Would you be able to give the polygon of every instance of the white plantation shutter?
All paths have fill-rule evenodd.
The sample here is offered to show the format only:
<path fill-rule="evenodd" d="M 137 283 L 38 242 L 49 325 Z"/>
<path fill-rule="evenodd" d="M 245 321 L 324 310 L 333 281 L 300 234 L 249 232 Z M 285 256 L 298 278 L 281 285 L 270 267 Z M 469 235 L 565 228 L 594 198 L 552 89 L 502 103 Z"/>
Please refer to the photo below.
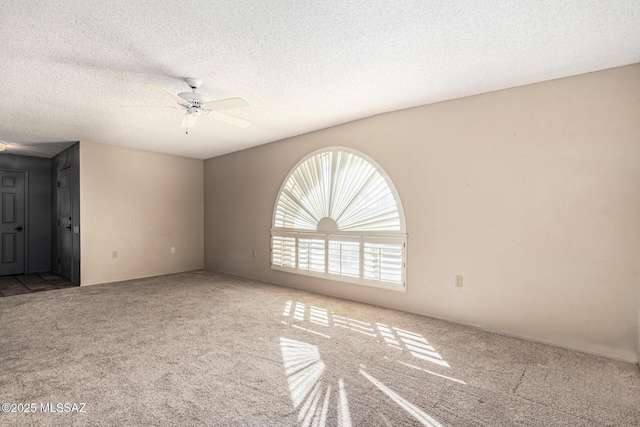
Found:
<path fill-rule="evenodd" d="M 329 151 L 308 158 L 291 173 L 280 194 L 275 213 L 275 227 L 315 230 L 319 220 L 327 216 L 335 220 L 340 230 L 359 230 L 400 231 L 401 227 L 396 199 L 384 177 L 373 165 L 362 158 L 350 152 Z"/>
<path fill-rule="evenodd" d="M 370 280 L 378 282 L 397 283 L 401 283 L 403 279 L 404 255 L 404 248 L 405 242 L 399 239 L 375 239 L 375 241 L 364 241 L 364 260 L 363 275 L 365 280 Z"/>
<path fill-rule="evenodd" d="M 324 238 L 317 238 L 310 236 L 306 236 L 302 235 L 298 240 L 298 263 L 299 261 L 298 269 L 303 270 L 322 273 L 325 272 L 325 242 Z"/>
<path fill-rule="evenodd" d="M 281 267 L 296 268 L 296 235 L 285 235 L 283 236 L 272 236 L 272 264 Z"/>
<path fill-rule="evenodd" d="M 328 272 L 331 274 L 341 275 L 349 277 L 360 277 L 360 238 L 348 238 L 337 236 L 329 236 Z"/>
<path fill-rule="evenodd" d="M 391 181 L 377 164 L 363 155 L 350 149 L 336 148 L 313 153 L 301 161 L 288 176 L 281 188 L 274 211 L 272 234 L 272 268 L 304 274 L 323 275 L 339 280 L 401 290 L 405 290 L 406 244 L 404 217 L 398 195 Z"/>

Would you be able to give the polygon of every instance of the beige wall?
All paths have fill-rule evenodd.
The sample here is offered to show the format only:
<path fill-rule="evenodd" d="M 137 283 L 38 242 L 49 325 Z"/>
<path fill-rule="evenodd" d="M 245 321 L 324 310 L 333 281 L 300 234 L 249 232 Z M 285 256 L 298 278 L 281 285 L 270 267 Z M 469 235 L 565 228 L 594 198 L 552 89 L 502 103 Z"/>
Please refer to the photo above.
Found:
<path fill-rule="evenodd" d="M 203 161 L 125 148 L 86 142 L 80 143 L 81 221 L 81 284 L 86 285 L 199 269 L 203 267 Z M 118 251 L 118 257 L 113 259 L 112 251 Z M 172 245 L 177 249 L 175 253 L 169 252 Z"/>
<path fill-rule="evenodd" d="M 640 64 L 381 115 L 205 161 L 205 267 L 303 289 L 452 320 L 629 361 L 637 361 L 639 332 L 640 186 Z M 399 293 L 269 270 L 270 227 L 277 191 L 290 170 L 303 156 L 319 148 L 334 145 L 352 147 L 374 158 L 386 171 L 398 189 L 405 210 L 408 235 L 408 293 Z M 454 285 L 454 275 L 464 275 L 464 286 L 459 292 Z"/>

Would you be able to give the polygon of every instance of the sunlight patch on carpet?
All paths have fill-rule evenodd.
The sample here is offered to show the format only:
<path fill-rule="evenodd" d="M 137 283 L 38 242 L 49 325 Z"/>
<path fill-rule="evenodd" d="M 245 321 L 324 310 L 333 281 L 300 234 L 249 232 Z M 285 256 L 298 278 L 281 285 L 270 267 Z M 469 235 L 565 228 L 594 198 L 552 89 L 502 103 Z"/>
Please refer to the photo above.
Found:
<path fill-rule="evenodd" d="M 425 426 L 430 427 L 444 427 L 438 421 L 424 412 L 423 410 L 412 404 L 378 380 L 366 372 L 361 365 L 360 371 L 359 372 L 380 390 L 392 399 L 397 404 Z"/>
<path fill-rule="evenodd" d="M 321 307 L 311 306 L 307 307 L 304 303 L 288 300 L 283 311 L 283 316 L 292 320 L 299 322 L 307 321 L 325 327 L 339 327 L 368 336 L 375 338 L 381 338 L 390 347 L 402 351 L 407 351 L 415 358 L 448 368 L 451 367 L 435 349 L 421 334 L 377 322 L 367 322 L 332 313 Z M 292 323 L 292 327 L 330 338 L 326 334 Z"/>

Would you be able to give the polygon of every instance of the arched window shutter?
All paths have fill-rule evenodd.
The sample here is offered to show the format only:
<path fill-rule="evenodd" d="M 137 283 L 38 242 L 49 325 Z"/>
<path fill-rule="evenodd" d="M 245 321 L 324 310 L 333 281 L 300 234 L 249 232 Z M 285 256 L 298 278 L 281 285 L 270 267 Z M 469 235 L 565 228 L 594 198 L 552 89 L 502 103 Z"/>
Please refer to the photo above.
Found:
<path fill-rule="evenodd" d="M 406 290 L 406 234 L 403 211 L 398 195 L 391 181 L 380 167 L 362 154 L 346 148 L 332 148 L 313 153 L 302 160 L 290 173 L 281 188 L 274 211 L 272 234 L 272 268 L 279 270 L 398 290 Z"/>

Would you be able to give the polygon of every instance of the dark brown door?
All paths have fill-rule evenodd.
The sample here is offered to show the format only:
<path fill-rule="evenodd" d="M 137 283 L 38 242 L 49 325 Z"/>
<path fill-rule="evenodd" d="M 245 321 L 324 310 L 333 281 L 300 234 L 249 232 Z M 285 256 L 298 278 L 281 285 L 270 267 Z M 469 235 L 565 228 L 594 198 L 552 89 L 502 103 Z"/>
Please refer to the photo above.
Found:
<path fill-rule="evenodd" d="M 58 171 L 58 218 L 59 266 L 58 273 L 67 278 L 71 278 L 72 268 L 73 235 L 72 230 L 72 205 L 73 205 L 71 188 L 72 180 L 72 171 L 71 166 Z"/>
<path fill-rule="evenodd" d="M 0 275 L 24 274 L 24 240 L 25 232 L 24 228 L 25 210 L 25 176 L 24 172 L 5 171 L 0 171 L 0 244 Z"/>

